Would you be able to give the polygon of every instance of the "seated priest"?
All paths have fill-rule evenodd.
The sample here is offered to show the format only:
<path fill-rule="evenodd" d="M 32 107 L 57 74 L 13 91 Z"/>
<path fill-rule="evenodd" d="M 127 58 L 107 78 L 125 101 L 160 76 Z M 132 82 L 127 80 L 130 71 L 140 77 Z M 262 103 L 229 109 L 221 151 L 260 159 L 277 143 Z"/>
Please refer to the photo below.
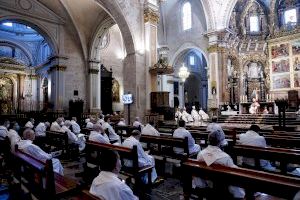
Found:
<path fill-rule="evenodd" d="M 149 155 L 144 151 L 140 142 L 141 132 L 137 130 L 133 130 L 130 137 L 129 137 L 123 142 L 122 146 L 127 147 L 132 149 L 135 144 L 137 147 L 138 155 L 138 159 L 139 167 L 152 166 L 154 166 L 152 169 L 152 173 L 151 176 L 152 182 L 156 181 L 157 177 L 156 169 L 155 168 L 155 161 L 153 157 L 154 156 Z M 132 161 L 130 160 L 124 160 L 124 165 L 128 167 L 132 167 Z M 142 182 L 146 184 L 148 183 L 148 177 L 146 173 L 142 178 Z"/>
<path fill-rule="evenodd" d="M 78 123 L 77 122 L 77 118 L 76 117 L 72 117 L 71 124 L 71 126 L 72 132 L 76 134 L 76 135 L 80 133 L 81 129 Z"/>
<path fill-rule="evenodd" d="M 193 119 L 191 115 L 187 112 L 185 106 L 182 111 L 182 120 L 183 118 L 185 122 L 186 120 L 186 123 L 191 122 L 193 122 Z"/>
<path fill-rule="evenodd" d="M 138 117 L 136 117 L 134 123 L 133 121 L 133 126 L 139 128 L 140 132 L 144 127 L 144 125 L 140 122 L 140 118 Z"/>
<path fill-rule="evenodd" d="M 86 128 L 92 129 L 94 124 L 93 124 L 91 119 L 89 118 L 87 118 L 86 120 L 85 118 Z"/>
<path fill-rule="evenodd" d="M 264 137 L 259 135 L 260 128 L 258 125 L 252 124 L 249 129 L 246 133 L 242 134 L 239 135 L 239 143 L 242 145 L 248 145 L 252 146 L 263 147 L 263 148 L 267 147 L 265 138 Z M 260 162 L 260 166 L 265 170 L 271 171 L 275 171 L 277 169 L 271 165 L 269 161 L 263 160 L 261 158 Z M 253 158 L 249 158 L 243 157 L 243 164 L 246 165 L 253 167 L 255 166 L 255 162 Z"/>
<path fill-rule="evenodd" d="M 209 143 L 208 147 L 204 149 L 200 152 L 199 153 L 197 157 L 197 160 L 205 162 L 208 167 L 212 164 L 217 164 L 229 167 L 237 168 L 237 167 L 233 162 L 232 158 L 226 153 L 221 150 L 220 146 L 222 142 L 225 138 L 223 134 L 218 130 L 214 130 L 214 131 L 209 133 L 208 138 L 208 143 Z M 194 177 L 192 183 L 193 188 L 197 187 L 200 188 L 211 187 L 211 181 L 205 180 L 198 177 Z M 241 188 L 233 186 L 229 186 L 229 191 L 233 196 L 234 198 L 243 199 L 245 196 L 245 191 Z"/>
<path fill-rule="evenodd" d="M 182 115 L 181 110 L 180 112 L 180 108 L 176 108 L 175 117 L 175 121 L 177 122 L 181 119 Z"/>
<path fill-rule="evenodd" d="M 62 175 L 63 175 L 63 168 L 59 160 L 55 158 L 52 158 L 52 155 L 45 152 L 39 147 L 32 143 L 33 142 L 35 138 L 35 134 L 33 130 L 31 129 L 26 129 L 23 134 L 23 139 L 25 140 L 20 140 L 17 144 L 19 149 L 24 152 L 30 155 L 35 158 L 44 162 L 49 159 L 52 159 L 53 167 L 53 171 Z"/>
<path fill-rule="evenodd" d="M 60 117 L 55 120 L 57 121 L 52 122 L 50 129 L 50 131 L 62 132 L 62 133 L 66 132 L 62 129 L 62 127 L 64 124 L 64 118 L 62 117 Z"/>
<path fill-rule="evenodd" d="M 104 119 L 104 124 L 102 126 L 105 131 L 107 128 L 109 140 L 114 143 L 119 143 L 120 145 L 120 136 L 118 135 L 117 134 L 109 123 L 110 121 L 110 116 L 105 116 Z"/>
<path fill-rule="evenodd" d="M 199 145 L 195 143 L 195 141 L 190 132 L 189 131 L 185 129 L 185 121 L 181 120 L 179 122 L 179 128 L 178 128 L 174 131 L 173 136 L 175 138 L 183 138 L 188 137 L 188 141 L 189 153 L 192 154 L 197 154 L 201 149 Z M 180 154 L 184 153 L 184 149 L 182 148 L 180 148 L 174 147 L 174 152 Z"/>
<path fill-rule="evenodd" d="M 129 186 L 124 182 L 118 178 L 118 175 L 122 166 L 121 165 L 120 157 L 116 151 L 107 150 L 102 152 L 99 159 L 105 161 L 100 163 L 100 167 L 101 171 L 97 177 L 93 181 L 89 191 L 92 195 L 96 196 L 101 199 L 110 200 L 139 200 L 133 193 Z"/>
<path fill-rule="evenodd" d="M 209 115 L 208 114 L 204 112 L 202 108 L 200 108 L 199 113 L 200 116 L 203 121 L 207 121 L 209 119 Z"/>
<path fill-rule="evenodd" d="M 160 136 L 160 134 L 154 127 L 154 121 L 152 120 L 150 120 L 148 124 L 145 124 L 147 125 L 143 128 L 141 133 L 144 135 L 149 135 Z"/>
<path fill-rule="evenodd" d="M 7 135 L 10 141 L 11 149 L 12 152 L 16 151 L 15 150 L 15 146 L 21 139 L 21 138 L 18 133 L 20 129 L 20 127 L 18 123 L 16 122 L 12 122 L 10 126 L 10 128 L 8 132 L 8 135 Z"/>
<path fill-rule="evenodd" d="M 119 123 L 118 121 L 117 126 L 126 126 L 125 119 L 124 118 L 120 118 Z M 126 130 L 124 130 L 123 129 L 122 134 L 126 134 Z"/>
<path fill-rule="evenodd" d="M 34 124 L 35 122 L 34 118 L 30 118 L 30 120 L 26 123 L 24 127 L 27 128 L 33 129 L 34 128 Z"/>
<path fill-rule="evenodd" d="M 49 126 L 50 128 L 50 123 L 48 122 L 40 122 L 35 128 L 35 133 L 37 137 L 45 137 L 46 135 L 46 131 Z"/>
<path fill-rule="evenodd" d="M 192 108 L 191 115 L 195 123 L 198 123 L 200 120 L 200 116 L 197 111 L 195 106 L 192 106 Z"/>
<path fill-rule="evenodd" d="M 4 140 L 5 138 L 8 134 L 8 129 L 10 126 L 10 121 L 8 120 L 3 120 L 2 122 L 1 120 L 0 131 L 0 140 Z"/>
<path fill-rule="evenodd" d="M 90 132 L 89 139 L 91 141 L 102 143 L 108 144 L 110 143 L 109 139 L 101 125 L 97 123 L 93 127 L 93 131 Z"/>
<path fill-rule="evenodd" d="M 223 133 L 224 139 L 225 137 L 225 136 L 224 132 L 222 128 L 217 122 L 217 117 L 215 116 L 212 117 L 212 122 L 208 124 L 206 131 L 207 130 L 209 132 L 213 132 L 215 130 L 219 130 L 222 135 Z M 227 140 L 225 139 L 223 141 L 222 139 L 221 147 L 227 146 L 228 144 Z"/>
<path fill-rule="evenodd" d="M 63 125 L 62 128 L 64 131 L 64 132 L 68 134 L 68 140 L 70 144 L 75 143 L 73 144 L 78 144 L 79 146 L 79 151 L 82 151 L 85 147 L 85 139 L 84 134 L 79 134 L 76 136 L 70 129 L 70 128 L 72 125 L 71 121 L 67 120 L 66 120 Z"/>
<path fill-rule="evenodd" d="M 104 115 L 102 114 L 100 114 L 98 119 L 97 122 L 98 123 L 102 125 L 104 124 Z"/>

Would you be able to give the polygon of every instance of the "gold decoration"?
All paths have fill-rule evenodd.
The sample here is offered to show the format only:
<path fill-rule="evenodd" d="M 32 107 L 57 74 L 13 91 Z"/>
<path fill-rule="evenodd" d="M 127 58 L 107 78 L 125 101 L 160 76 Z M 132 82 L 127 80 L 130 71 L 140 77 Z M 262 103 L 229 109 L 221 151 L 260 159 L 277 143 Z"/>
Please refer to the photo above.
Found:
<path fill-rule="evenodd" d="M 144 10 L 144 21 L 145 23 L 149 22 L 153 24 L 158 24 L 159 20 L 159 13 L 150 8 L 148 8 Z"/>
<path fill-rule="evenodd" d="M 152 67 L 150 67 L 149 72 L 152 74 L 157 75 L 157 74 L 159 75 L 170 74 L 174 72 L 174 71 L 173 67 L 168 65 L 167 58 L 160 58 L 156 64 Z"/>
<path fill-rule="evenodd" d="M 217 44 L 215 44 L 210 46 L 209 46 L 207 50 L 208 50 L 209 53 L 220 52 L 226 52 L 226 51 L 225 47 L 221 47 Z"/>

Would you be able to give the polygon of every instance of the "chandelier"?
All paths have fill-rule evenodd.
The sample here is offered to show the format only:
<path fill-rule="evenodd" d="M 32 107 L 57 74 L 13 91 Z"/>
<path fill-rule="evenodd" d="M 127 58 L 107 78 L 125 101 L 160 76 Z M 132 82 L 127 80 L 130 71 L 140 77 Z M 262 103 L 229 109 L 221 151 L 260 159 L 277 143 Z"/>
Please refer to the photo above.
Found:
<path fill-rule="evenodd" d="M 184 81 L 189 77 L 190 73 L 191 72 L 189 72 L 187 67 L 185 67 L 184 63 L 182 67 L 180 67 L 178 75 L 179 77 L 182 81 L 182 82 L 186 82 Z"/>

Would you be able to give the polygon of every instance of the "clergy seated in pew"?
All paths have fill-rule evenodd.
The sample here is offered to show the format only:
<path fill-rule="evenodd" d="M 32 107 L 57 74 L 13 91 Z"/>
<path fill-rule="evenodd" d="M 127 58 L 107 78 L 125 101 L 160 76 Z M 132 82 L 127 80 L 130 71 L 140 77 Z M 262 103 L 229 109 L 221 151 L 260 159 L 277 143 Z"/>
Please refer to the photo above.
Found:
<path fill-rule="evenodd" d="M 10 129 L 9 129 L 8 133 L 7 137 L 8 136 L 10 142 L 11 152 L 14 152 L 15 150 L 15 146 L 21 139 L 20 134 L 19 136 L 18 132 L 20 129 L 20 127 L 18 123 L 16 122 L 12 122 L 10 125 Z"/>
<path fill-rule="evenodd" d="M 91 127 L 92 129 L 94 124 L 93 121 L 94 121 L 93 118 L 89 118 L 85 119 L 85 124 L 86 122 L 85 128 L 91 129 Z"/>
<path fill-rule="evenodd" d="M 35 131 L 36 137 L 45 137 L 46 135 L 46 131 L 49 127 L 50 129 L 50 123 L 48 122 L 41 122 L 35 127 Z"/>
<path fill-rule="evenodd" d="M 266 141 L 264 137 L 259 135 L 260 128 L 258 125 L 252 124 L 249 129 L 246 133 L 242 134 L 239 135 L 239 144 L 244 145 L 255 146 L 259 147 L 263 147 L 263 148 L 267 147 Z M 269 171 L 275 171 L 276 168 L 271 165 L 269 161 L 264 160 L 260 160 L 260 164 L 263 169 Z M 254 159 L 252 158 L 243 157 L 243 165 L 247 165 L 253 167 L 254 167 L 255 163 Z"/>
<path fill-rule="evenodd" d="M 268 147 L 260 147 L 244 145 L 234 145 L 230 153 L 235 163 L 244 167 L 247 168 L 266 171 L 272 171 L 265 166 L 271 165 L 273 173 L 279 173 L 283 175 L 289 175 L 300 176 L 300 168 L 296 168 L 300 163 L 300 151 L 298 150 L 287 149 Z M 238 163 L 238 157 L 243 155 L 243 161 L 247 156 L 247 161 L 250 161 L 251 165 L 243 163 Z M 272 161 L 275 163 L 279 163 L 272 166 L 268 160 Z"/>
<path fill-rule="evenodd" d="M 136 117 L 134 123 L 133 121 L 133 126 L 138 128 L 139 132 L 140 130 L 141 132 L 144 127 L 144 125 L 140 122 L 140 118 L 138 117 Z"/>
<path fill-rule="evenodd" d="M 64 131 L 68 136 L 68 141 L 70 145 L 74 144 L 74 145 L 78 146 L 79 151 L 80 151 L 84 150 L 85 146 L 85 140 L 86 142 L 84 135 L 85 134 L 81 134 L 75 135 L 70 129 L 70 128 L 72 125 L 71 121 L 67 120 L 66 120 L 63 125 L 62 128 Z"/>
<path fill-rule="evenodd" d="M 208 147 L 204 149 L 200 152 L 198 153 L 197 158 L 198 161 L 204 161 L 207 166 L 209 166 L 213 164 L 216 164 L 225 166 L 233 168 L 237 168 L 237 167 L 233 162 L 232 158 L 226 153 L 221 150 L 220 147 L 222 143 L 222 142 L 225 138 L 223 134 L 218 130 L 213 130 L 215 131 L 210 132 L 208 136 L 208 143 L 209 143 Z M 202 188 L 211 187 L 212 183 L 206 180 L 205 180 L 198 177 L 194 177 L 192 184 L 193 188 Z M 243 189 L 238 187 L 233 186 L 229 186 L 228 188 L 229 192 L 233 195 L 234 198 L 238 198 L 243 199 L 245 195 L 245 193 Z"/>
<path fill-rule="evenodd" d="M 103 150 L 99 158 L 100 160 L 104 160 L 106 162 L 100 162 L 100 167 L 101 171 L 97 177 L 93 181 L 89 191 L 91 194 L 101 199 L 108 200 L 136 200 L 138 199 L 133 193 L 130 187 L 124 182 L 119 179 L 118 175 L 121 169 L 121 162 L 119 154 L 115 151 L 109 150 Z"/>
<path fill-rule="evenodd" d="M 138 166 L 141 167 L 152 166 L 151 179 L 151 180 L 153 183 L 159 180 L 158 178 L 157 180 L 157 175 L 155 167 L 155 160 L 153 157 L 153 156 L 147 154 L 143 149 L 142 145 L 139 140 L 140 140 L 141 136 L 141 132 L 138 130 L 134 130 L 133 132 L 132 130 L 131 136 L 126 139 L 122 144 L 122 146 L 132 149 L 135 145 L 137 147 L 138 159 Z M 124 165 L 127 167 L 131 167 L 134 165 L 133 164 L 132 160 L 126 160 L 128 159 L 124 160 Z M 143 177 L 142 175 L 142 182 L 145 184 L 150 183 L 148 179 L 149 179 L 146 173 Z"/>
<path fill-rule="evenodd" d="M 110 121 L 110 116 L 105 116 L 104 119 L 104 124 L 102 126 L 105 131 L 106 131 L 107 128 L 107 132 L 106 132 L 108 135 L 109 139 L 111 142 L 112 143 L 116 143 L 120 144 L 121 142 L 120 137 L 115 131 L 109 123 Z"/>
<path fill-rule="evenodd" d="M 244 187 L 243 193 L 245 194 L 245 198 L 237 198 L 240 199 L 245 199 L 249 200 L 260 199 L 278 199 L 277 197 L 285 199 L 293 199 L 295 195 L 300 189 L 300 178 L 290 177 L 254 170 L 242 168 L 234 168 L 218 164 L 207 165 L 205 161 L 199 161 L 192 159 L 190 159 L 182 164 L 183 169 L 186 173 L 184 177 L 183 183 L 184 199 L 189 200 L 191 196 L 196 199 L 195 194 L 199 200 L 203 197 L 209 200 L 222 199 L 226 200 L 231 199 L 232 191 L 229 190 L 231 194 L 228 194 L 228 184 L 240 189 Z M 203 189 L 192 189 L 192 176 L 199 176 L 204 179 L 210 180 L 214 187 Z"/>
<path fill-rule="evenodd" d="M 224 136 L 225 137 L 225 134 L 222 128 L 217 122 L 217 118 L 218 117 L 214 116 L 213 115 L 211 123 L 209 123 L 206 130 L 209 132 L 211 132 L 215 130 L 219 130 Z M 228 145 L 228 143 L 226 139 L 224 139 L 222 142 L 221 146 L 223 147 L 227 145 Z"/>
<path fill-rule="evenodd" d="M 37 145 L 33 144 L 34 138 L 35 140 L 35 135 L 34 131 L 30 129 L 26 129 L 23 134 L 23 139 L 25 140 L 21 140 L 17 143 L 19 150 L 20 150 L 43 162 L 46 162 L 46 160 L 52 159 L 53 167 L 54 172 L 58 173 L 62 175 L 63 175 L 63 168 L 59 160 L 54 158 L 52 158 L 52 155 L 45 152 L 39 147 Z"/>
<path fill-rule="evenodd" d="M 34 128 L 34 124 L 35 122 L 34 118 L 30 118 L 28 122 L 23 126 L 26 128 L 34 129 L 32 128 Z"/>
<path fill-rule="evenodd" d="M 144 135 L 152 135 L 159 136 L 160 134 L 154 127 L 154 121 L 149 121 L 148 125 L 147 123 L 146 126 L 142 129 L 141 134 Z"/>
<path fill-rule="evenodd" d="M 70 130 L 77 135 L 80 134 L 81 130 L 81 129 L 78 123 L 77 122 L 77 118 L 76 117 L 72 117 L 71 121 L 71 125 Z"/>
<path fill-rule="evenodd" d="M 149 180 L 152 180 L 151 174 L 153 166 L 143 166 L 143 167 L 139 165 L 137 146 L 133 146 L 133 148 L 129 148 L 121 146 L 116 145 L 99 143 L 91 141 L 87 141 L 87 145 L 85 150 L 86 152 L 86 162 L 84 165 L 84 178 L 85 182 L 90 183 L 93 179 L 95 177 L 99 174 L 99 166 L 101 162 L 106 162 L 106 160 L 101 160 L 99 157 L 103 151 L 109 150 L 113 150 L 118 152 L 121 158 L 122 165 L 121 174 L 127 177 L 126 181 L 130 182 L 133 177 L 134 181 L 134 185 L 138 192 L 139 191 L 144 188 L 140 187 L 143 185 L 142 178 L 145 175 L 147 175 Z M 125 166 L 124 164 L 125 160 L 133 162 L 132 163 L 131 167 Z M 147 183 L 149 187 L 152 183 L 152 181 Z"/>
<path fill-rule="evenodd" d="M 89 136 L 89 141 L 92 141 L 100 143 L 109 144 L 110 144 L 109 138 L 108 137 L 104 130 L 100 124 L 95 124 L 93 127 L 93 132 L 92 130 Z"/>
<path fill-rule="evenodd" d="M 57 121 L 52 122 L 50 129 L 50 131 L 60 132 L 64 133 L 65 132 L 62 128 L 62 127 L 64 123 L 64 118 L 62 117 L 60 117 L 55 120 Z"/>
<path fill-rule="evenodd" d="M 25 190 L 23 191 L 30 195 L 33 195 L 32 199 L 40 199 L 51 200 L 60 199 L 66 195 L 75 192 L 78 187 L 77 182 L 72 179 L 55 172 L 56 170 L 53 168 L 55 160 L 50 155 L 43 157 L 37 156 L 31 154 L 31 150 L 37 149 L 36 147 L 32 147 L 32 144 L 28 146 L 21 143 L 18 144 L 20 145 L 16 145 L 16 150 L 14 156 L 16 164 L 13 168 L 14 174 L 19 190 Z M 24 196 L 18 196 L 19 192 L 14 190 L 11 194 L 11 199 L 23 199 Z M 34 137 L 34 134 L 30 135 Z"/>
<path fill-rule="evenodd" d="M 102 114 L 100 114 L 98 119 L 97 120 L 96 124 L 97 123 L 98 123 L 102 125 L 104 124 L 104 115 Z"/>
<path fill-rule="evenodd" d="M 7 137 L 8 133 L 8 129 L 10 126 L 10 121 L 6 119 L 5 120 L 1 120 L 0 125 L 1 123 L 0 128 L 0 140 L 3 140 Z"/>
<path fill-rule="evenodd" d="M 197 144 L 196 144 L 194 139 L 189 131 L 185 129 L 185 121 L 183 120 L 179 120 L 178 125 L 179 123 L 179 128 L 178 128 L 174 131 L 173 136 L 175 138 L 183 138 L 188 137 L 188 140 L 189 152 L 191 155 L 196 154 L 201 150 L 200 146 Z M 180 153 L 184 153 L 184 149 L 180 148 L 174 148 L 174 151 L 179 154 Z"/>

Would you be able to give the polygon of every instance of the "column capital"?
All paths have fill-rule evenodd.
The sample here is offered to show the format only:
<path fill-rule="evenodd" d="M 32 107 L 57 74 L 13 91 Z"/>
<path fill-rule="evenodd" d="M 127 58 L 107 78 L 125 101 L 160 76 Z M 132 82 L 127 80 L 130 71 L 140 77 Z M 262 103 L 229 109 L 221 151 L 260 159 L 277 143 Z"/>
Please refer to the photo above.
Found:
<path fill-rule="evenodd" d="M 29 77 L 27 78 L 34 80 L 39 78 L 39 75 L 31 74 L 27 76 Z"/>
<path fill-rule="evenodd" d="M 52 71 L 65 71 L 67 67 L 66 66 L 58 65 L 53 65 L 55 66 L 51 66 L 48 71 L 48 73 Z"/>
<path fill-rule="evenodd" d="M 144 10 L 144 21 L 145 23 L 150 22 L 152 24 L 158 24 L 159 20 L 159 14 L 158 10 L 157 10 L 151 6 L 146 6 Z"/>
<path fill-rule="evenodd" d="M 90 68 L 88 72 L 90 74 L 98 74 L 99 73 L 99 69 Z"/>
<path fill-rule="evenodd" d="M 213 44 L 215 45 L 210 45 L 207 49 L 208 52 L 211 53 L 226 52 L 226 48 L 218 45 L 219 44 Z"/>

